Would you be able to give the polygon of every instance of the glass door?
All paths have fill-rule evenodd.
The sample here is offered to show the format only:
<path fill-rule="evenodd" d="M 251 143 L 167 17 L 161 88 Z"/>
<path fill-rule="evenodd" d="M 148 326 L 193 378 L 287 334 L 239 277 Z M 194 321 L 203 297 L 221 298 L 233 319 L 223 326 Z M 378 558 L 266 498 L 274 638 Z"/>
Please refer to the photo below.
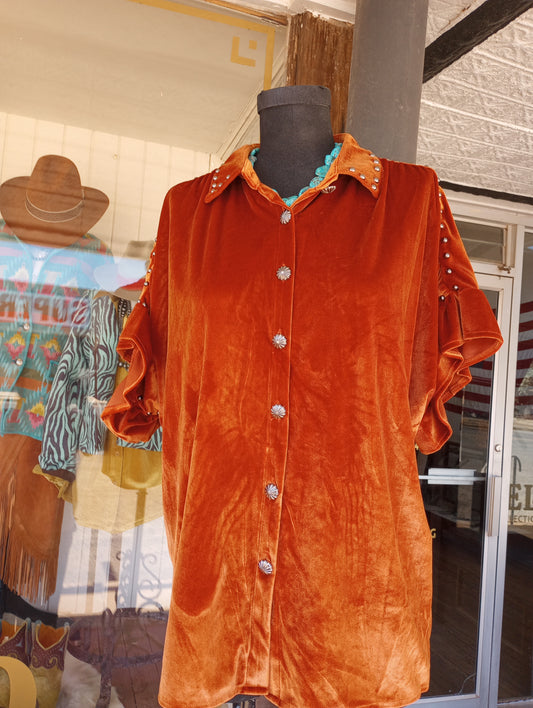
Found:
<path fill-rule="evenodd" d="M 505 589 L 503 601 L 503 615 L 498 684 L 498 700 L 507 702 L 533 700 L 533 232 L 525 232 L 520 305 L 516 378 L 514 396 L 512 451 L 509 479 L 509 502 L 502 522 L 508 529 L 505 571 Z"/>
<path fill-rule="evenodd" d="M 506 386 L 507 352 L 505 343 L 503 349 L 495 355 L 471 368 L 472 382 L 445 405 L 454 434 L 440 451 L 429 456 L 418 454 L 419 477 L 427 515 L 433 538 L 433 627 L 431 639 L 431 678 L 429 690 L 419 703 L 455 704 L 483 708 L 488 705 L 491 647 L 493 629 L 499 507 L 501 497 L 502 449 Z M 512 282 L 510 278 L 478 274 L 478 279 L 497 317 L 504 335 L 509 328 Z"/>

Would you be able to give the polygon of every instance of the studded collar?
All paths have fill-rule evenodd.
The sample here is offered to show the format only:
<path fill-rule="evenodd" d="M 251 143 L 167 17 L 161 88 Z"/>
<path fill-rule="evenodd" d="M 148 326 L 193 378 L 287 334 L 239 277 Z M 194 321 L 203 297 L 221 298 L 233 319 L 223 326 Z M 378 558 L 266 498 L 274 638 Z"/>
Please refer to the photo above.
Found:
<path fill-rule="evenodd" d="M 324 180 L 316 187 L 308 189 L 297 201 L 307 199 L 315 193 L 323 190 L 333 183 L 340 174 L 351 176 L 362 184 L 375 198 L 379 197 L 383 167 L 381 161 L 368 150 L 361 148 L 353 137 L 349 134 L 339 134 L 335 136 L 335 142 L 342 142 L 342 147 L 339 155 L 332 163 Z M 212 178 L 204 201 L 208 203 L 220 196 L 224 191 L 237 177 L 242 176 L 252 189 L 257 190 L 269 199 L 281 199 L 273 189 L 261 183 L 248 157 L 251 150 L 259 146 L 255 144 L 241 147 L 232 154 L 223 165 L 212 172 Z"/>

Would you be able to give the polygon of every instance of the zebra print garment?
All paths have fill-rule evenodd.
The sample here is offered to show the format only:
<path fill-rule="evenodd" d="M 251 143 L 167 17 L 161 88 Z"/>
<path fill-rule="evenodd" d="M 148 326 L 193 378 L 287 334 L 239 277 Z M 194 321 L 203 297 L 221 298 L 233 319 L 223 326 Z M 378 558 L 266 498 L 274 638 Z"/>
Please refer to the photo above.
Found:
<path fill-rule="evenodd" d="M 99 416 L 114 390 L 117 369 L 121 364 L 116 349 L 124 315 L 129 310 L 123 301 L 106 293 L 100 292 L 94 295 L 89 303 L 83 303 L 77 316 L 82 325 L 71 330 L 57 367 L 45 414 L 42 450 L 38 460 L 42 470 L 49 474 L 62 470 L 75 474 L 78 453 L 95 454 L 103 451 L 105 438 L 110 433 Z M 162 433 L 159 429 L 147 443 L 127 443 L 119 441 L 123 446 L 154 450 L 161 450 Z"/>

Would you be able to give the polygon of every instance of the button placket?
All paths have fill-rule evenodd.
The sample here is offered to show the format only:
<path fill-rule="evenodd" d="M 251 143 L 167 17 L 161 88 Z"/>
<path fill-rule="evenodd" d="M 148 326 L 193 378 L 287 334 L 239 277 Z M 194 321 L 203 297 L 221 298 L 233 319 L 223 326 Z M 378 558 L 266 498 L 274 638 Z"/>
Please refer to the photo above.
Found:
<path fill-rule="evenodd" d="M 280 213 L 277 229 L 276 260 L 274 267 L 271 271 L 273 298 L 271 316 L 272 330 L 265 333 L 265 346 L 269 347 L 272 355 L 270 364 L 267 439 L 268 458 L 265 467 L 262 488 L 257 490 L 262 497 L 264 507 L 263 511 L 257 558 L 258 568 L 265 582 L 270 574 L 275 574 L 281 516 L 281 505 L 288 440 L 290 351 L 290 337 L 294 288 L 295 238 L 295 220 L 294 213 L 287 209 Z"/>

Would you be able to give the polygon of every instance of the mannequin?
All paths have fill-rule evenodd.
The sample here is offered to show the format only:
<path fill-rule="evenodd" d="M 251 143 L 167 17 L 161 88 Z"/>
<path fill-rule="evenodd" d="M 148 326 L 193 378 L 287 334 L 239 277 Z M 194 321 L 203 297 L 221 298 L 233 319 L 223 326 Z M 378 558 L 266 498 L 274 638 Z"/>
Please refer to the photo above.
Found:
<path fill-rule="evenodd" d="M 324 159 L 333 149 L 335 144 L 330 121 L 331 95 L 326 87 L 311 85 L 289 86 L 262 91 L 257 97 L 257 108 L 260 118 L 260 148 L 254 168 L 261 182 L 273 188 L 283 197 L 295 196 L 303 187 L 307 186 L 315 174 L 315 170 L 324 164 Z M 247 701 L 254 701 L 255 708 L 266 708 L 274 705 L 263 696 L 240 694 L 231 699 L 234 706 Z"/>
<path fill-rule="evenodd" d="M 315 175 L 315 169 L 324 164 L 324 158 L 335 148 L 330 119 L 331 98 L 329 89 L 321 86 L 307 86 L 287 86 L 261 92 L 258 96 L 257 107 L 260 118 L 260 149 L 255 166 L 255 170 L 261 181 L 274 189 L 283 197 L 295 196 Z"/>
<path fill-rule="evenodd" d="M 158 702 L 166 708 L 198 708 L 246 702 L 247 694 L 261 695 L 248 703 L 304 707 L 403 706 L 413 703 L 429 686 L 431 598 L 431 539 L 413 449 L 434 453 L 452 433 L 443 405 L 468 380 L 467 367 L 497 350 L 502 340 L 490 305 L 479 288 L 435 173 L 427 167 L 379 159 L 347 135 L 326 179 L 315 173 L 336 151 L 320 87 L 291 87 L 262 94 L 259 103 L 262 132 L 257 175 L 246 144 L 210 173 L 171 188 L 165 199 L 147 280 L 117 347 L 133 365 L 101 415 L 114 433 L 131 443 L 145 440 L 162 424 L 173 431 L 163 446 L 166 526 L 173 568 L 173 599 L 169 612 Z M 281 200 L 309 187 L 313 188 L 288 205 Z M 172 300 L 185 297 L 185 307 L 171 307 Z"/>

